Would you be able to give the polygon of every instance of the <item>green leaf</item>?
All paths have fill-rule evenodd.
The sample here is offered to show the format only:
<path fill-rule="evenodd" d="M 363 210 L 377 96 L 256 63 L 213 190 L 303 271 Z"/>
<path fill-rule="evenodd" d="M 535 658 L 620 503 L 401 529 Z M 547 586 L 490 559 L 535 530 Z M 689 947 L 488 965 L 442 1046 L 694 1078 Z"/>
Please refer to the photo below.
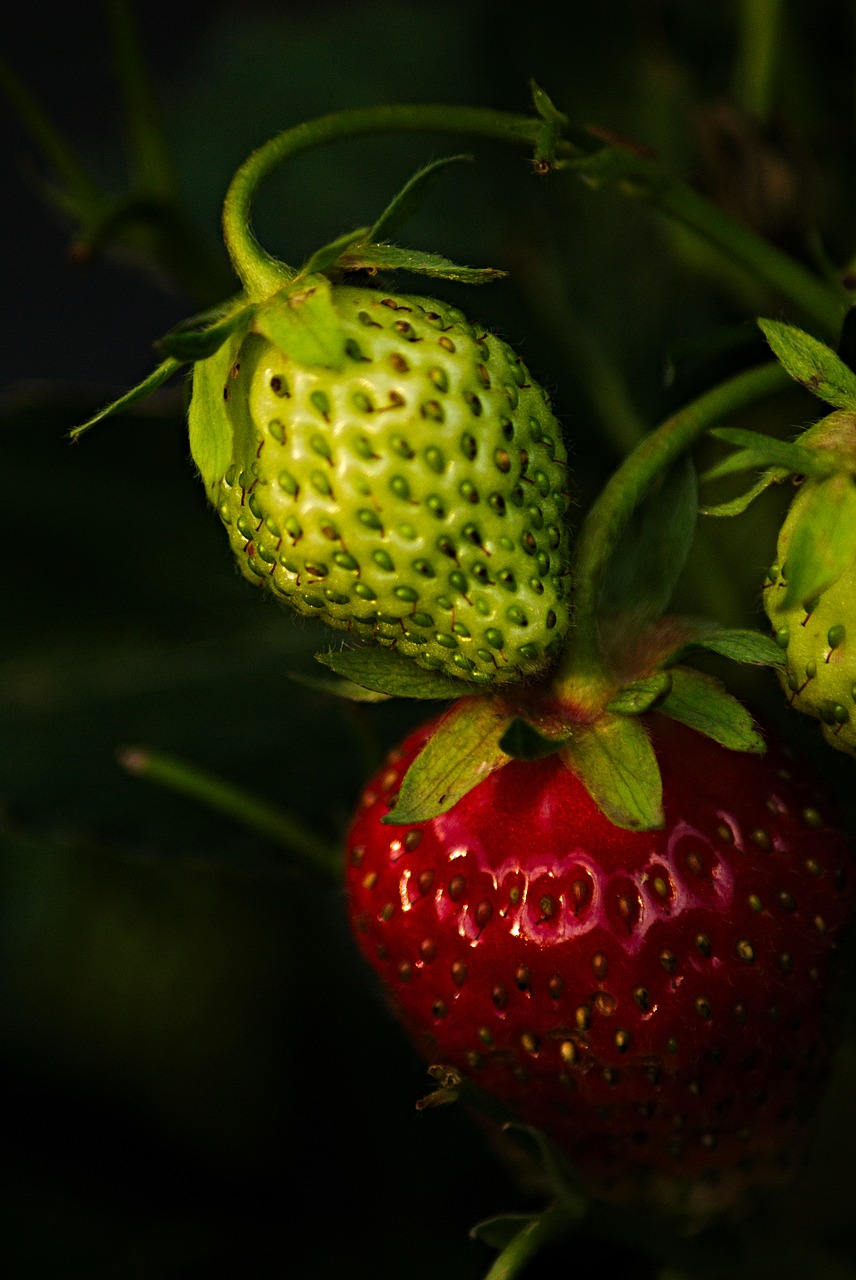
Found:
<path fill-rule="evenodd" d="M 184 322 L 163 336 L 157 344 L 158 349 L 185 362 L 193 362 L 205 359 L 215 354 L 228 338 L 239 330 L 244 331 L 248 329 L 256 308 L 246 302 L 202 327 L 189 327 L 188 322 Z"/>
<path fill-rule="evenodd" d="M 708 434 L 740 447 L 737 451 L 705 473 L 703 478 L 705 482 L 742 470 L 761 466 L 782 468 L 789 474 L 823 477 L 842 469 L 843 460 L 830 450 L 808 448 L 796 443 L 781 440 L 756 432 L 733 428 L 715 428 Z"/>
<path fill-rule="evenodd" d="M 404 270 L 416 274 L 470 284 L 487 283 L 505 276 L 506 272 L 492 268 L 475 268 L 460 266 L 441 256 L 385 244 L 367 243 L 353 247 L 341 256 L 340 265 L 347 270 Z"/>
<path fill-rule="evenodd" d="M 672 671 L 672 688 L 669 694 L 657 707 L 657 711 L 683 723 L 724 746 L 734 750 L 759 753 L 766 749 L 749 712 L 738 700 L 726 691 L 719 681 L 703 673 L 684 667 L 674 667 Z"/>
<path fill-rule="evenodd" d="M 332 299 L 332 285 L 323 275 L 301 277 L 299 285 L 289 285 L 257 310 L 252 328 L 268 339 L 290 358 L 303 365 L 341 369 L 345 359 L 345 336 Z"/>
<path fill-rule="evenodd" d="M 301 275 L 310 275 L 323 272 L 338 262 L 342 255 L 351 245 L 365 241 L 371 234 L 369 228 L 364 227 L 342 235 L 314 252 L 303 267 Z"/>
<path fill-rule="evenodd" d="M 429 671 L 417 665 L 413 659 L 379 646 L 374 648 L 333 650 L 315 655 L 318 662 L 361 688 L 388 696 L 398 696 L 419 699 L 453 699 L 472 696 L 473 685 L 438 671 Z"/>
<path fill-rule="evenodd" d="M 692 544 L 697 515 L 697 496 L 694 467 L 689 456 L 684 456 L 666 471 L 658 485 L 638 507 L 613 553 L 605 578 L 602 600 L 605 607 L 638 617 L 641 625 L 660 616 L 668 605 Z"/>
<path fill-rule="evenodd" d="M 508 724 L 508 715 L 492 698 L 477 697 L 459 701 L 440 722 L 431 738 L 406 773 L 394 809 L 382 820 L 387 823 L 404 823 L 424 821 L 446 812 L 493 771 L 506 763 L 510 757 L 501 749 L 500 743 Z"/>
<path fill-rule="evenodd" d="M 828 346 L 800 329 L 775 320 L 760 319 L 758 323 L 776 357 L 791 377 L 826 402 L 840 408 L 856 408 L 856 374 Z"/>
<path fill-rule="evenodd" d="M 648 711 L 667 694 L 671 687 L 671 675 L 666 671 L 659 671 L 645 678 L 635 681 L 621 689 L 617 695 L 608 703 L 607 710 L 616 714 L 630 716 L 642 714 Z"/>
<path fill-rule="evenodd" d="M 617 826 L 636 831 L 659 829 L 664 825 L 661 777 L 655 754 L 642 723 L 633 717 L 606 715 L 591 724 L 577 727 L 572 738 L 562 749 L 562 756 L 569 769 L 578 777 L 605 815 Z"/>
<path fill-rule="evenodd" d="M 372 243 L 388 240 L 391 234 L 411 218 L 419 209 L 439 176 L 450 166 L 462 163 L 473 163 L 473 156 L 464 154 L 439 159 L 430 163 L 417 171 L 386 207 L 365 238 Z"/>
<path fill-rule="evenodd" d="M 548 94 L 532 79 L 530 83 L 533 105 L 538 115 L 546 122 L 558 125 L 566 125 L 569 117 L 557 109 Z"/>
<path fill-rule="evenodd" d="M 560 739 L 545 737 L 536 730 L 534 726 L 522 719 L 516 717 L 510 723 L 500 742 L 501 749 L 513 758 L 528 760 L 543 758 L 557 751 L 566 739 L 564 736 Z"/>
<path fill-rule="evenodd" d="M 783 652 L 773 639 L 762 633 L 746 629 L 735 629 L 715 628 L 686 642 L 669 657 L 668 665 L 677 665 L 686 655 L 694 651 L 707 650 L 741 663 L 765 666 L 781 666 L 784 661 Z"/>
<path fill-rule="evenodd" d="M 192 396 L 188 415 L 190 451 L 208 493 L 219 484 L 231 461 L 233 450 L 233 429 L 224 393 L 230 379 L 230 373 L 240 349 L 243 333 L 232 333 L 212 357 L 194 364 Z"/>
<path fill-rule="evenodd" d="M 699 514 L 714 517 L 732 517 L 743 513 L 755 499 L 772 484 L 781 483 L 786 479 L 790 473 L 786 468 L 769 468 L 755 483 L 749 490 L 731 500 L 709 507 L 699 507 Z"/>
<path fill-rule="evenodd" d="M 787 585 L 781 603 L 784 608 L 799 603 L 805 606 L 833 584 L 856 559 L 856 483 L 850 475 L 838 474 L 819 482 L 812 482 L 800 496 L 799 518 L 792 534 L 783 571 Z"/>
<path fill-rule="evenodd" d="M 98 422 L 127 408 L 138 401 L 146 397 L 166 383 L 171 377 L 183 367 L 185 361 L 170 357 L 164 361 L 146 378 L 125 394 L 103 408 L 84 423 L 74 428 L 69 434 L 70 438 L 75 441 L 90 428 Z"/>
<path fill-rule="evenodd" d="M 500 1253 L 524 1230 L 537 1221 L 538 1215 L 522 1213 L 514 1214 L 510 1213 L 496 1216 L 476 1224 L 470 1231 L 471 1238 L 479 1240 Z"/>

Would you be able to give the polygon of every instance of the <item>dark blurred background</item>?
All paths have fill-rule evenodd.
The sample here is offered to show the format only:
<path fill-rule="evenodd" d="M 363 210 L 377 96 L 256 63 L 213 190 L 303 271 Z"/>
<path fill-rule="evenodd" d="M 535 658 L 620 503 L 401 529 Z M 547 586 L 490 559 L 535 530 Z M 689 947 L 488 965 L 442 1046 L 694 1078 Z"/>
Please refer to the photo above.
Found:
<path fill-rule="evenodd" d="M 4 317 L 0 372 L 6 603 L 0 671 L 0 1051 L 5 1275 L 17 1277 L 436 1277 L 477 1280 L 491 1258 L 466 1232 L 482 1216 L 531 1204 L 455 1111 L 414 1113 L 428 1082 L 355 957 L 339 892 L 233 821 L 121 771 L 116 751 L 132 743 L 170 752 L 243 785 L 336 840 L 373 758 L 422 713 L 408 706 L 345 707 L 290 680 L 290 672 L 309 674 L 325 634 L 287 616 L 240 581 L 188 457 L 180 384 L 69 446 L 67 429 L 149 372 L 154 341 L 200 301 L 109 256 L 83 265 L 68 255 L 72 232 L 44 197 L 52 175 L 9 105 L 0 101 Z M 216 257 L 220 203 L 232 171 L 250 150 L 280 129 L 336 108 L 395 101 L 464 103 L 527 111 L 533 75 L 577 125 L 597 124 L 655 148 L 675 170 L 807 263 L 846 262 L 856 249 L 854 14 L 847 2 L 781 5 L 782 35 L 769 94 L 758 94 L 747 22 L 763 5 L 624 0 L 605 6 L 477 0 L 180 3 L 138 6 L 168 140 L 189 216 Z M 617 191 L 593 192 L 570 175 L 536 176 L 526 156 L 473 141 L 477 164 L 447 173 L 403 238 L 409 244 L 512 273 L 488 288 L 436 287 L 513 342 L 553 394 L 568 437 L 581 512 L 634 438 L 691 395 L 764 355 L 751 318 L 800 315 L 705 245 Z M 122 188 L 125 159 L 108 24 L 102 6 L 90 0 L 72 6 L 35 4 L 5 23 L 1 52 L 105 181 Z M 840 1058 L 811 1167 L 748 1231 L 733 1276 L 850 1277 L 853 1252 L 854 1049 Z M 295 263 L 332 236 L 372 220 L 416 167 L 462 148 L 458 139 L 398 137 L 338 145 L 300 159 L 264 187 L 255 222 L 263 244 Z M 737 521 L 718 523 L 691 562 L 678 604 L 760 627 L 759 591 L 786 495 L 771 494 Z M 819 762 L 848 813 L 853 761 L 829 757 L 813 727 L 785 714 L 772 676 L 736 676 L 731 687 Z M 581 1240 L 563 1263 L 619 1276 L 659 1274 L 607 1242 Z M 746 423 L 787 434 L 817 410 L 797 393 Z M 538 1263 L 530 1274 L 556 1274 L 558 1255 Z"/>

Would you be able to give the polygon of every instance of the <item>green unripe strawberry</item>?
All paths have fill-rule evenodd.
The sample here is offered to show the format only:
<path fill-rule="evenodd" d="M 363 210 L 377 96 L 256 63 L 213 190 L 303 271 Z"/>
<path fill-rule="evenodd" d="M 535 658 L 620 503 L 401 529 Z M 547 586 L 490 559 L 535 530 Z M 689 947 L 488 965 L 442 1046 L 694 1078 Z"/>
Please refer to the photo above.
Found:
<path fill-rule="evenodd" d="M 256 325 L 243 339 L 221 381 L 232 432 L 232 460 L 213 495 L 243 574 L 301 613 L 395 649 L 423 666 L 484 684 L 515 680 L 544 668 L 559 648 L 568 624 L 567 469 L 561 433 L 546 394 L 503 340 L 470 325 L 459 310 L 439 301 L 338 284 L 329 293 L 345 343 L 341 368 L 294 359 Z"/>
<path fill-rule="evenodd" d="M 856 560 L 852 561 L 833 584 L 805 604 L 786 602 L 788 560 L 795 532 L 813 495 L 814 484 L 806 482 L 792 504 L 779 536 L 777 551 L 777 563 L 770 568 L 764 595 L 765 607 L 777 640 L 785 653 L 786 665 L 780 672 L 780 679 L 791 704 L 797 709 L 820 720 L 824 736 L 834 748 L 856 755 Z"/>

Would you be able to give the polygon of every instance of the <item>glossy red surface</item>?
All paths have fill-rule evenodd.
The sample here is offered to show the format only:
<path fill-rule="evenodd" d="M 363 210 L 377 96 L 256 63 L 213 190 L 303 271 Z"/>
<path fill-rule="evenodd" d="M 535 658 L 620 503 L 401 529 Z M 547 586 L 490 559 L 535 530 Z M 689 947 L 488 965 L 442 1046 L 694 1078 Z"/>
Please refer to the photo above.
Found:
<path fill-rule="evenodd" d="M 429 730 L 414 735 L 367 786 L 349 835 L 347 881 L 352 922 L 361 951 L 379 974 L 397 1012 L 428 1062 L 454 1065 L 562 1142 L 600 1194 L 633 1195 L 662 1174 L 671 1186 L 702 1173 L 711 1185 L 727 1173 L 721 1198 L 786 1164 L 827 1062 L 829 1013 L 825 997 L 835 944 L 853 906 L 846 875 L 852 854 L 843 836 L 825 821 L 813 784 L 773 746 L 765 757 L 735 754 L 659 716 L 651 721 L 664 780 L 666 830 L 638 835 L 612 827 L 556 755 L 536 762 L 512 762 L 486 779 L 447 815 L 409 826 L 381 825 L 401 780 Z"/>

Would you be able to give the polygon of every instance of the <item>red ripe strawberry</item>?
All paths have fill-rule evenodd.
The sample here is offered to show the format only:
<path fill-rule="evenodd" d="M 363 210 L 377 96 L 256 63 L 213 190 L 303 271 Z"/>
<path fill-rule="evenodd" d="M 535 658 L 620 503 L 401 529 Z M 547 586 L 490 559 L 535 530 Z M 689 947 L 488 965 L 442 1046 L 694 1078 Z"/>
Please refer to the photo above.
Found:
<path fill-rule="evenodd" d="M 654 1202 L 698 1216 L 732 1204 L 750 1187 L 776 1180 L 792 1166 L 830 1051 L 828 989 L 831 959 L 853 903 L 845 882 L 850 855 L 844 836 L 819 813 L 814 789 L 772 743 L 767 755 L 736 754 L 657 715 L 651 727 L 664 776 L 665 830 L 635 834 L 610 824 L 558 757 L 507 763 L 441 817 L 408 826 L 382 824 L 409 765 L 431 732 L 431 724 L 410 737 L 366 788 L 349 834 L 347 874 L 351 920 L 360 948 L 379 974 L 398 1014 L 429 1063 L 453 1065 L 511 1107 L 522 1121 L 544 1128 L 568 1151 L 594 1194 L 605 1198 Z"/>

